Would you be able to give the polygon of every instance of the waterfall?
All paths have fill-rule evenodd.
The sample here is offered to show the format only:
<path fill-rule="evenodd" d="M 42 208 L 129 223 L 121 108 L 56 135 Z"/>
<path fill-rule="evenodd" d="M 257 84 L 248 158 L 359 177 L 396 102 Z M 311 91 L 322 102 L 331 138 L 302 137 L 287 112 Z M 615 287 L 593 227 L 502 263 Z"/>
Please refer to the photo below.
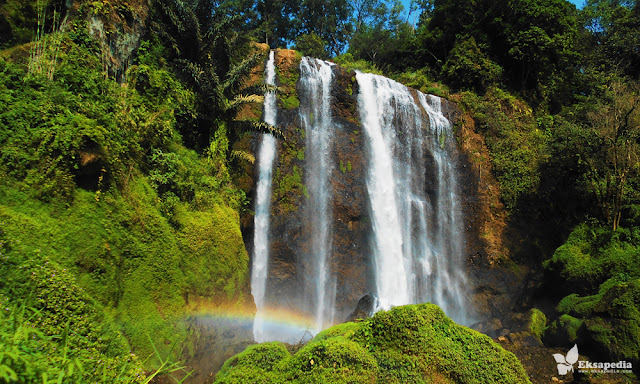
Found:
<path fill-rule="evenodd" d="M 360 88 L 358 99 L 361 123 L 366 134 L 369 157 L 369 168 L 366 181 L 369 197 L 373 237 L 372 252 L 378 309 L 388 309 L 393 306 L 430 301 L 442 307 L 446 314 L 459 322 L 465 323 L 464 277 L 463 234 L 454 160 L 450 154 L 454 142 L 450 124 L 441 111 L 439 98 L 417 92 L 419 104 L 406 86 L 378 75 L 357 73 L 356 77 Z"/>
<path fill-rule="evenodd" d="M 451 125 L 442 111 L 440 98 L 413 91 L 401 84 L 378 75 L 357 73 L 358 94 L 353 98 L 334 86 L 344 79 L 344 73 L 326 61 L 303 57 L 299 66 L 300 76 L 296 89 L 300 104 L 298 111 L 284 110 L 277 120 L 276 94 L 265 93 L 264 121 L 275 126 L 278 121 L 286 129 L 288 141 L 281 144 L 282 155 L 275 171 L 276 141 L 272 135 L 261 135 L 258 152 L 258 177 L 255 198 L 254 239 L 251 287 L 257 310 L 253 326 L 254 339 L 258 342 L 277 340 L 294 344 L 344 319 L 351 309 L 353 297 L 375 289 L 376 311 L 406 304 L 428 302 L 437 304 L 456 321 L 466 324 L 464 261 L 465 243 L 458 183 L 455 141 Z M 298 175 L 297 195 L 290 194 L 285 201 L 272 197 L 272 177 L 279 194 L 294 174 Z M 276 84 L 273 50 L 265 68 L 266 84 Z M 361 124 L 344 118 L 345 104 L 357 107 Z M 350 163 L 347 171 L 336 163 L 352 160 L 356 164 L 352 172 Z M 354 196 L 358 190 L 358 205 L 350 206 L 349 196 Z M 350 216 L 340 215 L 347 205 Z M 371 273 L 367 264 L 367 256 L 371 262 Z"/>
<path fill-rule="evenodd" d="M 312 280 L 314 288 L 306 301 L 310 304 L 309 312 L 313 313 L 315 328 L 318 332 L 334 322 L 335 279 L 328 263 L 331 252 L 331 234 L 333 217 L 330 202 L 330 188 L 329 179 L 333 168 L 331 153 L 334 126 L 330 109 L 331 101 L 332 64 L 327 62 L 303 56 L 300 65 L 300 98 L 309 101 L 300 106 L 299 113 L 305 135 L 306 146 L 305 153 L 305 178 L 309 196 L 309 200 L 305 215 L 312 234 L 310 256 L 313 261 Z"/>
<path fill-rule="evenodd" d="M 370 200 L 373 231 L 375 235 L 374 255 L 375 279 L 378 303 L 383 309 L 412 302 L 412 297 L 407 276 L 409 269 L 407 254 L 403 251 L 404 242 L 401 224 L 401 202 L 398 198 L 398 182 L 393 159 L 393 144 L 396 140 L 394 127 L 395 105 L 412 106 L 410 102 L 411 96 L 406 88 L 381 76 L 357 73 L 357 80 L 360 87 L 358 102 L 363 128 L 368 138 L 370 165 L 367 177 L 367 186 Z M 398 113 L 405 112 L 398 109 Z"/>
<path fill-rule="evenodd" d="M 253 326 L 254 338 L 257 342 L 267 341 L 264 321 L 262 311 L 264 307 L 269 258 L 269 232 L 270 210 L 273 165 L 276 153 L 276 140 L 271 134 L 263 134 L 260 141 L 258 161 L 259 173 L 257 186 L 254 225 L 254 239 L 253 262 L 251 280 L 251 291 L 254 298 L 257 310 Z M 276 102 L 276 95 L 272 92 L 266 92 L 264 103 L 264 122 L 275 126 L 277 117 Z M 271 51 L 266 67 L 266 84 L 275 85 L 274 51 Z"/>

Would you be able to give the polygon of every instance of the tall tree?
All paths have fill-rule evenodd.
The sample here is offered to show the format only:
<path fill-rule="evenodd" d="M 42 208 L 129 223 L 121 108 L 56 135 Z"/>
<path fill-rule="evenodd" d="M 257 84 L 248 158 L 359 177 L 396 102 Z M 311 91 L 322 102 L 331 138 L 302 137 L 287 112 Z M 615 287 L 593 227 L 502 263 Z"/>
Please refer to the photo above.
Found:
<path fill-rule="evenodd" d="M 581 159 L 586 168 L 586 177 L 603 219 L 615 230 L 619 227 L 626 191 L 627 183 L 632 177 L 637 175 L 640 165 L 640 93 L 637 85 L 631 86 L 617 81 L 611 85 L 596 109 L 587 115 L 587 131 L 586 142 L 581 155 Z"/>
<path fill-rule="evenodd" d="M 597 65 L 616 70 L 621 74 L 633 77 L 637 79 L 640 77 L 640 2 L 636 0 L 588 0 L 582 14 L 584 23 L 593 36 L 594 40 L 591 45 L 594 49 L 593 53 Z"/>
<path fill-rule="evenodd" d="M 579 56 L 576 45 L 580 28 L 575 7 L 564 0 L 506 0 L 499 2 L 487 0 L 434 0 L 432 10 L 426 9 L 429 17 L 423 17 L 424 24 L 421 31 L 421 44 L 429 55 L 423 55 L 425 63 L 439 69 L 448 59 L 459 36 L 473 37 L 480 50 L 504 69 L 506 78 L 510 80 L 508 84 L 514 89 L 540 97 L 546 98 L 560 87 L 568 73 L 572 72 Z"/>
<path fill-rule="evenodd" d="M 299 16 L 299 21 L 300 25 L 299 34 L 303 35 L 316 34 L 327 43 L 330 52 L 334 55 L 338 55 L 343 52 L 347 44 L 352 31 L 352 25 L 350 22 L 350 8 L 348 2 L 344 0 L 302 0 Z"/>
<path fill-rule="evenodd" d="M 258 16 L 256 32 L 257 40 L 265 43 L 274 48 L 276 47 L 285 48 L 299 35 L 299 24 L 298 15 L 300 11 L 300 3 L 295 0 L 258 0 L 256 9 Z"/>

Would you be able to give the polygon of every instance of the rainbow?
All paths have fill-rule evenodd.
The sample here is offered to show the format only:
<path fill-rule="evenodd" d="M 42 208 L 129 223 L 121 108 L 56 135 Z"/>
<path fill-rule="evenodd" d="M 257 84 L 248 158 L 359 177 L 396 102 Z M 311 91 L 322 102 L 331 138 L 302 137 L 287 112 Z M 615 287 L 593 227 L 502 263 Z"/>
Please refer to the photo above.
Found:
<path fill-rule="evenodd" d="M 235 328 L 253 328 L 254 321 L 262 321 L 264 332 L 259 341 L 282 341 L 289 344 L 295 344 L 308 341 L 316 335 L 320 330 L 314 329 L 314 318 L 310 315 L 291 310 L 287 308 L 277 307 L 268 307 L 263 309 L 258 317 L 254 308 L 230 307 L 201 306 L 190 313 L 189 318 L 196 319 L 200 323 L 214 326 L 223 324 L 227 326 L 230 324 Z"/>

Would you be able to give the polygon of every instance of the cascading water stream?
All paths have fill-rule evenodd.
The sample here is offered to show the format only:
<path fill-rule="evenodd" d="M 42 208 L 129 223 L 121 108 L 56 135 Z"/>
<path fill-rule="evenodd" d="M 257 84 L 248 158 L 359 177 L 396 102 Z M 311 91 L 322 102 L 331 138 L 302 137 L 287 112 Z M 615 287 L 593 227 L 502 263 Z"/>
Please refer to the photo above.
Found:
<path fill-rule="evenodd" d="M 394 108 L 403 98 L 411 98 L 410 94 L 398 84 L 380 76 L 358 73 L 357 78 L 360 89 L 358 99 L 361 121 L 368 138 L 369 152 L 371 156 L 367 179 L 367 185 L 371 206 L 373 231 L 375 235 L 375 243 L 373 248 L 378 305 L 383 309 L 412 302 L 412 297 L 407 278 L 407 268 L 404 251 L 399 202 L 397 198 L 395 173 L 391 143 L 395 141 L 395 131 L 393 126 Z"/>
<path fill-rule="evenodd" d="M 464 272 L 462 254 L 464 246 L 464 236 L 457 182 L 457 175 L 454 168 L 454 161 L 451 156 L 451 151 L 447 149 L 447 143 L 453 139 L 451 125 L 441 111 L 441 99 L 435 96 L 419 93 L 419 101 L 429 117 L 431 133 L 435 140 L 432 143 L 432 152 L 436 164 L 437 176 L 437 213 L 436 218 L 437 224 L 434 234 L 436 250 L 435 254 L 437 266 L 437 273 L 433 278 L 431 300 L 438 305 L 452 318 L 462 324 L 466 324 L 468 320 L 466 305 L 464 298 L 464 288 L 466 281 Z"/>
<path fill-rule="evenodd" d="M 305 133 L 306 143 L 305 170 L 309 199 L 306 215 L 313 237 L 311 241 L 311 256 L 313 263 L 312 277 L 314 288 L 310 299 L 306 301 L 312 305 L 308 311 L 314 315 L 315 328 L 318 332 L 334 322 L 335 279 L 328 263 L 331 252 L 331 233 L 333 216 L 330 203 L 331 197 L 329 179 L 333 166 L 331 162 L 331 152 L 334 126 L 330 109 L 331 103 L 332 64 L 327 62 L 303 56 L 300 65 L 301 98 L 309 101 L 300 107 L 299 114 Z"/>
<path fill-rule="evenodd" d="M 373 258 L 377 301 L 377 309 L 388 309 L 393 306 L 430 301 L 440 306 L 452 319 L 463 323 L 467 322 L 464 295 L 463 249 L 464 243 L 454 161 L 450 155 L 452 135 L 450 125 L 440 108 L 440 99 L 417 92 L 419 105 L 407 87 L 389 79 L 375 75 L 358 73 L 356 77 L 360 88 L 358 103 L 361 121 L 367 138 L 369 157 L 367 180 L 373 235 Z M 428 116 L 430 131 L 425 125 L 424 113 Z"/>
<path fill-rule="evenodd" d="M 254 242 L 253 261 L 251 281 L 251 291 L 254 298 L 257 310 L 253 327 L 254 339 L 258 342 L 268 341 L 265 332 L 265 325 L 262 311 L 264 307 L 269 258 L 269 230 L 271 190 L 273 167 L 276 151 L 276 139 L 270 134 L 263 134 L 260 143 L 258 160 L 259 174 L 257 187 L 254 226 Z M 274 92 L 266 92 L 264 103 L 264 121 L 269 124 L 276 125 L 276 97 Z M 271 50 L 266 67 L 266 84 L 275 85 L 275 76 L 274 53 Z"/>

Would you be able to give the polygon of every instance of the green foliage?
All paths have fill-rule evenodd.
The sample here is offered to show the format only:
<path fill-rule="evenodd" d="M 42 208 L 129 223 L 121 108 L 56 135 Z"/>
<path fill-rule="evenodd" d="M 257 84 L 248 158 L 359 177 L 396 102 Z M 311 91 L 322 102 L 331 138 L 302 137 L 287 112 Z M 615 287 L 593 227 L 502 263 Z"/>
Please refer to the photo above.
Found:
<path fill-rule="evenodd" d="M 78 355 L 78 360 L 89 373 L 83 359 L 92 359 L 90 382 L 113 382 L 114 378 L 127 376 L 127 369 L 142 366 L 128 354 L 130 349 L 144 357 L 155 354 L 164 358 L 144 361 L 145 369 L 161 368 L 159 373 L 176 368 L 168 362 L 181 352 L 170 346 L 180 346 L 187 334 L 182 319 L 186 312 L 186 298 L 193 294 L 203 299 L 234 304 L 243 301 L 248 288 L 248 259 L 239 229 L 238 211 L 244 203 L 244 195 L 232 186 L 227 172 L 228 140 L 223 129 L 216 147 L 204 156 L 183 147 L 176 127 L 198 114 L 195 94 L 176 79 L 167 66 L 166 52 L 158 40 L 142 41 L 140 54 L 128 73 L 129 84 L 121 85 L 103 76 L 99 57 L 92 50 L 95 47 L 82 38 L 81 27 L 63 39 L 54 77 L 29 74 L 23 64 L 0 59 L 0 220 L 3 236 L 0 252 L 10 256 L 13 269 L 27 272 L 26 265 L 59 265 L 63 272 L 52 275 L 78 279 L 71 283 L 41 276 L 43 286 L 18 277 L 12 272 L 4 273 L 0 288 L 12 290 L 24 289 L 25 298 L 33 288 L 44 291 L 40 297 L 50 300 L 31 304 L 48 322 L 40 329 L 46 339 L 60 341 L 67 324 L 81 336 L 66 336 L 69 354 L 83 348 L 90 356 Z M 64 370 L 42 369 L 32 359 L 26 364 L 51 378 Z M 78 373 L 82 370 L 65 366 L 64 375 L 73 368 L 73 382 L 83 382 Z M 38 341 L 38 351 L 53 345 L 54 341 Z M 240 77 L 232 73 L 224 80 L 235 85 Z M 66 312 L 65 308 L 101 314 Z M 47 254 L 50 264 L 44 264 L 40 254 Z M 44 357 L 42 367 L 55 367 Z M 65 343 L 55 345 L 62 352 Z M 127 340 L 114 330 L 121 329 Z M 147 338 L 152 335 L 157 348 Z M 107 368 L 97 367 L 101 360 Z"/>
<path fill-rule="evenodd" d="M 378 364 L 374 356 L 360 343 L 340 337 L 334 337 L 323 340 L 319 340 L 308 344 L 287 361 L 280 364 L 287 382 L 300 383 L 308 383 L 312 382 L 323 383 L 367 383 L 375 380 L 378 372 Z"/>
<path fill-rule="evenodd" d="M 592 45 L 594 50 L 591 58 L 597 66 L 604 65 L 609 69 L 637 79 L 640 74 L 640 53 L 634 48 L 640 45 L 640 37 L 636 32 L 640 27 L 640 10 L 636 1 L 618 1 L 588 0 L 580 16 L 595 40 Z M 614 68 L 610 66 L 612 62 L 616 64 Z"/>
<path fill-rule="evenodd" d="M 295 55 L 295 59 L 285 68 L 276 67 L 277 81 L 279 85 L 279 90 L 277 95 L 279 107 L 285 109 L 291 109 L 298 108 L 300 104 L 296 87 L 299 80 L 300 74 L 299 64 L 302 58 L 302 54 L 296 51 Z"/>
<path fill-rule="evenodd" d="M 348 70 L 353 70 L 368 73 L 372 73 L 382 75 L 382 71 L 373 64 L 363 59 L 356 60 L 351 53 L 346 53 L 339 56 L 336 56 L 333 60 L 335 63 L 343 67 Z"/>
<path fill-rule="evenodd" d="M 528 330 L 533 334 L 540 339 L 542 338 L 546 330 L 547 326 L 547 319 L 544 313 L 538 309 L 533 308 L 527 313 L 528 321 Z"/>
<path fill-rule="evenodd" d="M 556 250 L 552 257 L 543 264 L 548 276 L 548 281 L 553 281 L 556 286 L 556 292 L 565 295 L 570 293 L 587 294 L 597 291 L 606 280 L 620 275 L 634 277 L 640 277 L 640 253 L 638 249 L 640 238 L 640 233 L 637 228 L 614 231 L 596 224 L 590 225 L 584 222 L 575 228 L 565 243 Z"/>
<path fill-rule="evenodd" d="M 282 97 L 279 99 L 281 102 L 281 107 L 284 109 L 294 109 L 299 107 L 300 106 L 300 102 L 296 95 L 291 95 L 287 97 Z"/>
<path fill-rule="evenodd" d="M 341 159 L 339 167 L 340 171 L 344 174 L 345 172 L 346 174 L 347 168 Z"/>
<path fill-rule="evenodd" d="M 3 127 L 0 131 L 0 143 L 3 147 L 1 171 L 20 181 L 34 192 L 35 197 L 45 200 L 62 199 L 70 202 L 73 198 L 74 182 L 89 190 L 108 187 L 111 182 L 123 186 L 133 163 L 141 157 L 145 149 L 154 146 L 165 146 L 174 137 L 175 111 L 190 102 L 190 96 L 166 71 L 144 67 L 133 67 L 133 82 L 139 91 L 118 86 L 115 82 L 105 79 L 98 69 L 98 58 L 66 39 L 67 49 L 59 54 L 60 66 L 53 81 L 31 75 L 26 82 L 19 79 L 27 77 L 25 69 L 8 62 L 0 62 L 0 84 L 7 90 L 0 102 L 3 111 L 0 115 Z"/>
<path fill-rule="evenodd" d="M 284 212 L 297 211 L 299 207 L 296 202 L 298 198 L 303 195 L 307 196 L 308 192 L 305 185 L 303 183 L 303 170 L 296 165 L 293 165 L 290 173 L 282 170 L 279 168 L 275 170 L 274 181 L 272 196 L 272 202 L 277 202 Z"/>
<path fill-rule="evenodd" d="M 0 49 L 8 48 L 16 45 L 28 43 L 33 40 L 35 32 L 39 29 L 43 32 L 49 32 L 53 24 L 53 16 L 54 12 L 60 13 L 64 10 L 64 6 L 63 2 L 54 0 L 5 0 L 0 6 L 0 25 L 2 25 L 2 32 L 0 35 Z"/>
<path fill-rule="evenodd" d="M 430 94 L 434 94 L 442 97 L 444 96 L 443 91 L 439 90 L 435 92 L 433 91 L 437 85 L 432 81 L 432 77 L 429 72 L 427 68 L 423 68 L 415 71 L 409 71 L 398 74 L 392 77 L 397 81 L 407 86 L 418 90 L 424 93 Z M 448 96 L 448 89 L 446 92 Z"/>
<path fill-rule="evenodd" d="M 0 270 L 6 278 L 0 287 L 0 376 L 7 382 L 39 383 L 53 381 L 65 383 L 111 382 L 115 380 L 130 383 L 142 383 L 145 378 L 140 361 L 135 355 L 129 353 L 129 347 L 123 336 L 116 329 L 113 319 L 79 287 L 70 273 L 39 253 L 29 256 L 22 254 L 17 243 L 16 250 L 3 251 Z"/>
<path fill-rule="evenodd" d="M 554 285 L 554 290 L 562 295 L 566 295 L 557 305 L 556 310 L 561 316 L 551 324 L 546 336 L 547 341 L 555 343 L 576 342 L 597 355 L 610 360 L 625 359 L 634 363 L 639 362 L 640 350 L 640 310 L 640 287 L 639 250 L 640 232 L 638 228 L 612 230 L 599 224 L 591 223 L 582 223 L 575 228 L 565 243 L 557 249 L 552 258 L 543 263 L 547 273 L 547 283 Z"/>
<path fill-rule="evenodd" d="M 389 72 L 399 72 L 423 67 L 424 62 L 416 57 L 416 52 L 421 49 L 420 45 L 415 36 L 415 31 L 412 25 L 396 20 L 390 24 L 394 26 L 389 29 L 379 26 L 374 26 L 364 25 L 355 32 L 350 42 L 348 53 L 354 57 L 357 61 L 364 60 L 379 68 Z"/>
<path fill-rule="evenodd" d="M 458 89 L 470 89 L 483 94 L 488 87 L 499 84 L 502 74 L 502 68 L 481 51 L 473 37 L 466 37 L 458 40 L 450 52 L 447 60 L 442 69 L 442 77 L 449 85 Z"/>
<path fill-rule="evenodd" d="M 325 60 L 330 57 L 330 53 L 326 51 L 327 43 L 319 36 L 313 33 L 306 35 L 302 35 L 297 38 L 295 46 L 296 51 L 301 52 L 303 55 L 317 58 Z"/>
<path fill-rule="evenodd" d="M 345 323 L 324 331 L 291 357 L 280 343 L 268 343 L 247 348 L 244 352 L 228 360 L 216 378 L 216 383 L 259 383 L 263 382 L 282 383 L 405 383 L 529 383 L 526 373 L 516 358 L 487 337 L 465 327 L 459 326 L 446 317 L 437 306 L 430 304 L 399 306 L 387 312 L 379 312 L 372 318 L 356 323 Z"/>
<path fill-rule="evenodd" d="M 471 92 L 463 92 L 461 101 L 463 106 L 469 111 L 476 122 L 478 128 L 484 135 L 486 143 L 491 154 L 491 160 L 494 172 L 500 184 L 502 198 L 508 208 L 513 209 L 517 206 L 519 200 L 536 193 L 540 183 L 540 167 L 546 161 L 547 153 L 547 136 L 539 128 L 532 110 L 528 105 L 510 94 L 498 88 L 491 88 L 482 98 Z"/>
<path fill-rule="evenodd" d="M 563 321 L 569 337 L 577 337 L 578 341 L 590 346 L 593 350 L 612 360 L 625 359 L 636 364 L 640 358 L 640 285 L 640 278 L 632 279 L 626 275 L 619 275 L 608 280 L 602 284 L 597 294 L 583 297 L 573 294 L 566 297 L 559 303 L 557 310 L 565 316 Z"/>
<path fill-rule="evenodd" d="M 242 105 L 262 102 L 261 92 L 246 86 L 245 81 L 254 67 L 264 59 L 265 52 L 255 52 L 238 61 L 235 52 L 247 52 L 247 44 L 239 38 L 234 29 L 241 21 L 235 16 L 229 17 L 213 2 L 199 2 L 193 3 L 171 0 L 172 1 L 156 1 L 154 30 L 167 46 L 173 66 L 192 91 L 197 95 L 194 115 L 186 117 L 179 128 L 187 145 L 192 148 L 202 150 L 207 148 L 219 130 L 224 130 L 231 143 L 235 142 L 246 128 L 254 131 L 273 130 L 271 126 L 265 127 L 266 123 L 259 124 L 255 121 L 237 118 Z"/>
<path fill-rule="evenodd" d="M 221 205 L 215 205 L 204 211 L 198 212 L 187 212 L 180 210 L 175 219 L 181 229 L 179 232 L 180 244 L 185 255 L 190 255 L 183 262 L 187 280 L 188 292 L 195 295 L 205 297 L 213 297 L 224 292 L 228 301 L 238 297 L 248 287 L 249 277 L 249 258 L 244 246 L 238 223 L 239 219 L 237 211 L 229 207 Z"/>
<path fill-rule="evenodd" d="M 583 320 L 574 317 L 567 314 L 563 314 L 556 320 L 551 323 L 545 335 L 545 342 L 551 342 L 558 345 L 565 345 L 578 342 L 578 332 L 583 323 Z"/>
<path fill-rule="evenodd" d="M 528 94 L 530 100 L 548 100 L 555 97 L 570 76 L 573 66 L 580 56 L 578 50 L 579 25 L 576 10 L 570 3 L 562 0 L 540 0 L 524 2 L 513 0 L 500 5 L 490 1 L 467 2 L 454 0 L 435 1 L 432 9 L 428 9 L 418 39 L 423 48 L 419 55 L 425 64 L 452 75 L 457 72 L 471 74 L 476 80 L 489 80 L 500 73 L 499 68 L 503 68 L 507 86 L 511 89 L 518 89 Z M 469 40 L 458 42 L 462 35 L 473 39 L 482 52 L 486 52 L 487 58 L 482 55 Z M 468 59 L 475 58 L 480 61 L 474 63 L 484 70 L 478 71 Z"/>
<path fill-rule="evenodd" d="M 593 99 L 593 110 L 586 115 L 587 137 L 583 137 L 581 145 L 577 148 L 584 174 L 599 210 L 600 218 L 612 226 L 615 231 L 620 223 L 623 207 L 628 201 L 629 192 L 627 186 L 627 180 L 636 178 L 640 169 L 638 162 L 640 158 L 640 148 L 637 142 L 640 137 L 640 87 L 617 82 L 607 85 L 606 91 L 599 97 Z"/>
<path fill-rule="evenodd" d="M 346 322 L 348 323 L 339 324 L 320 332 L 314 337 L 313 341 L 317 341 L 335 337 L 344 337 L 350 339 L 360 327 L 359 323 L 351 322 Z"/>

